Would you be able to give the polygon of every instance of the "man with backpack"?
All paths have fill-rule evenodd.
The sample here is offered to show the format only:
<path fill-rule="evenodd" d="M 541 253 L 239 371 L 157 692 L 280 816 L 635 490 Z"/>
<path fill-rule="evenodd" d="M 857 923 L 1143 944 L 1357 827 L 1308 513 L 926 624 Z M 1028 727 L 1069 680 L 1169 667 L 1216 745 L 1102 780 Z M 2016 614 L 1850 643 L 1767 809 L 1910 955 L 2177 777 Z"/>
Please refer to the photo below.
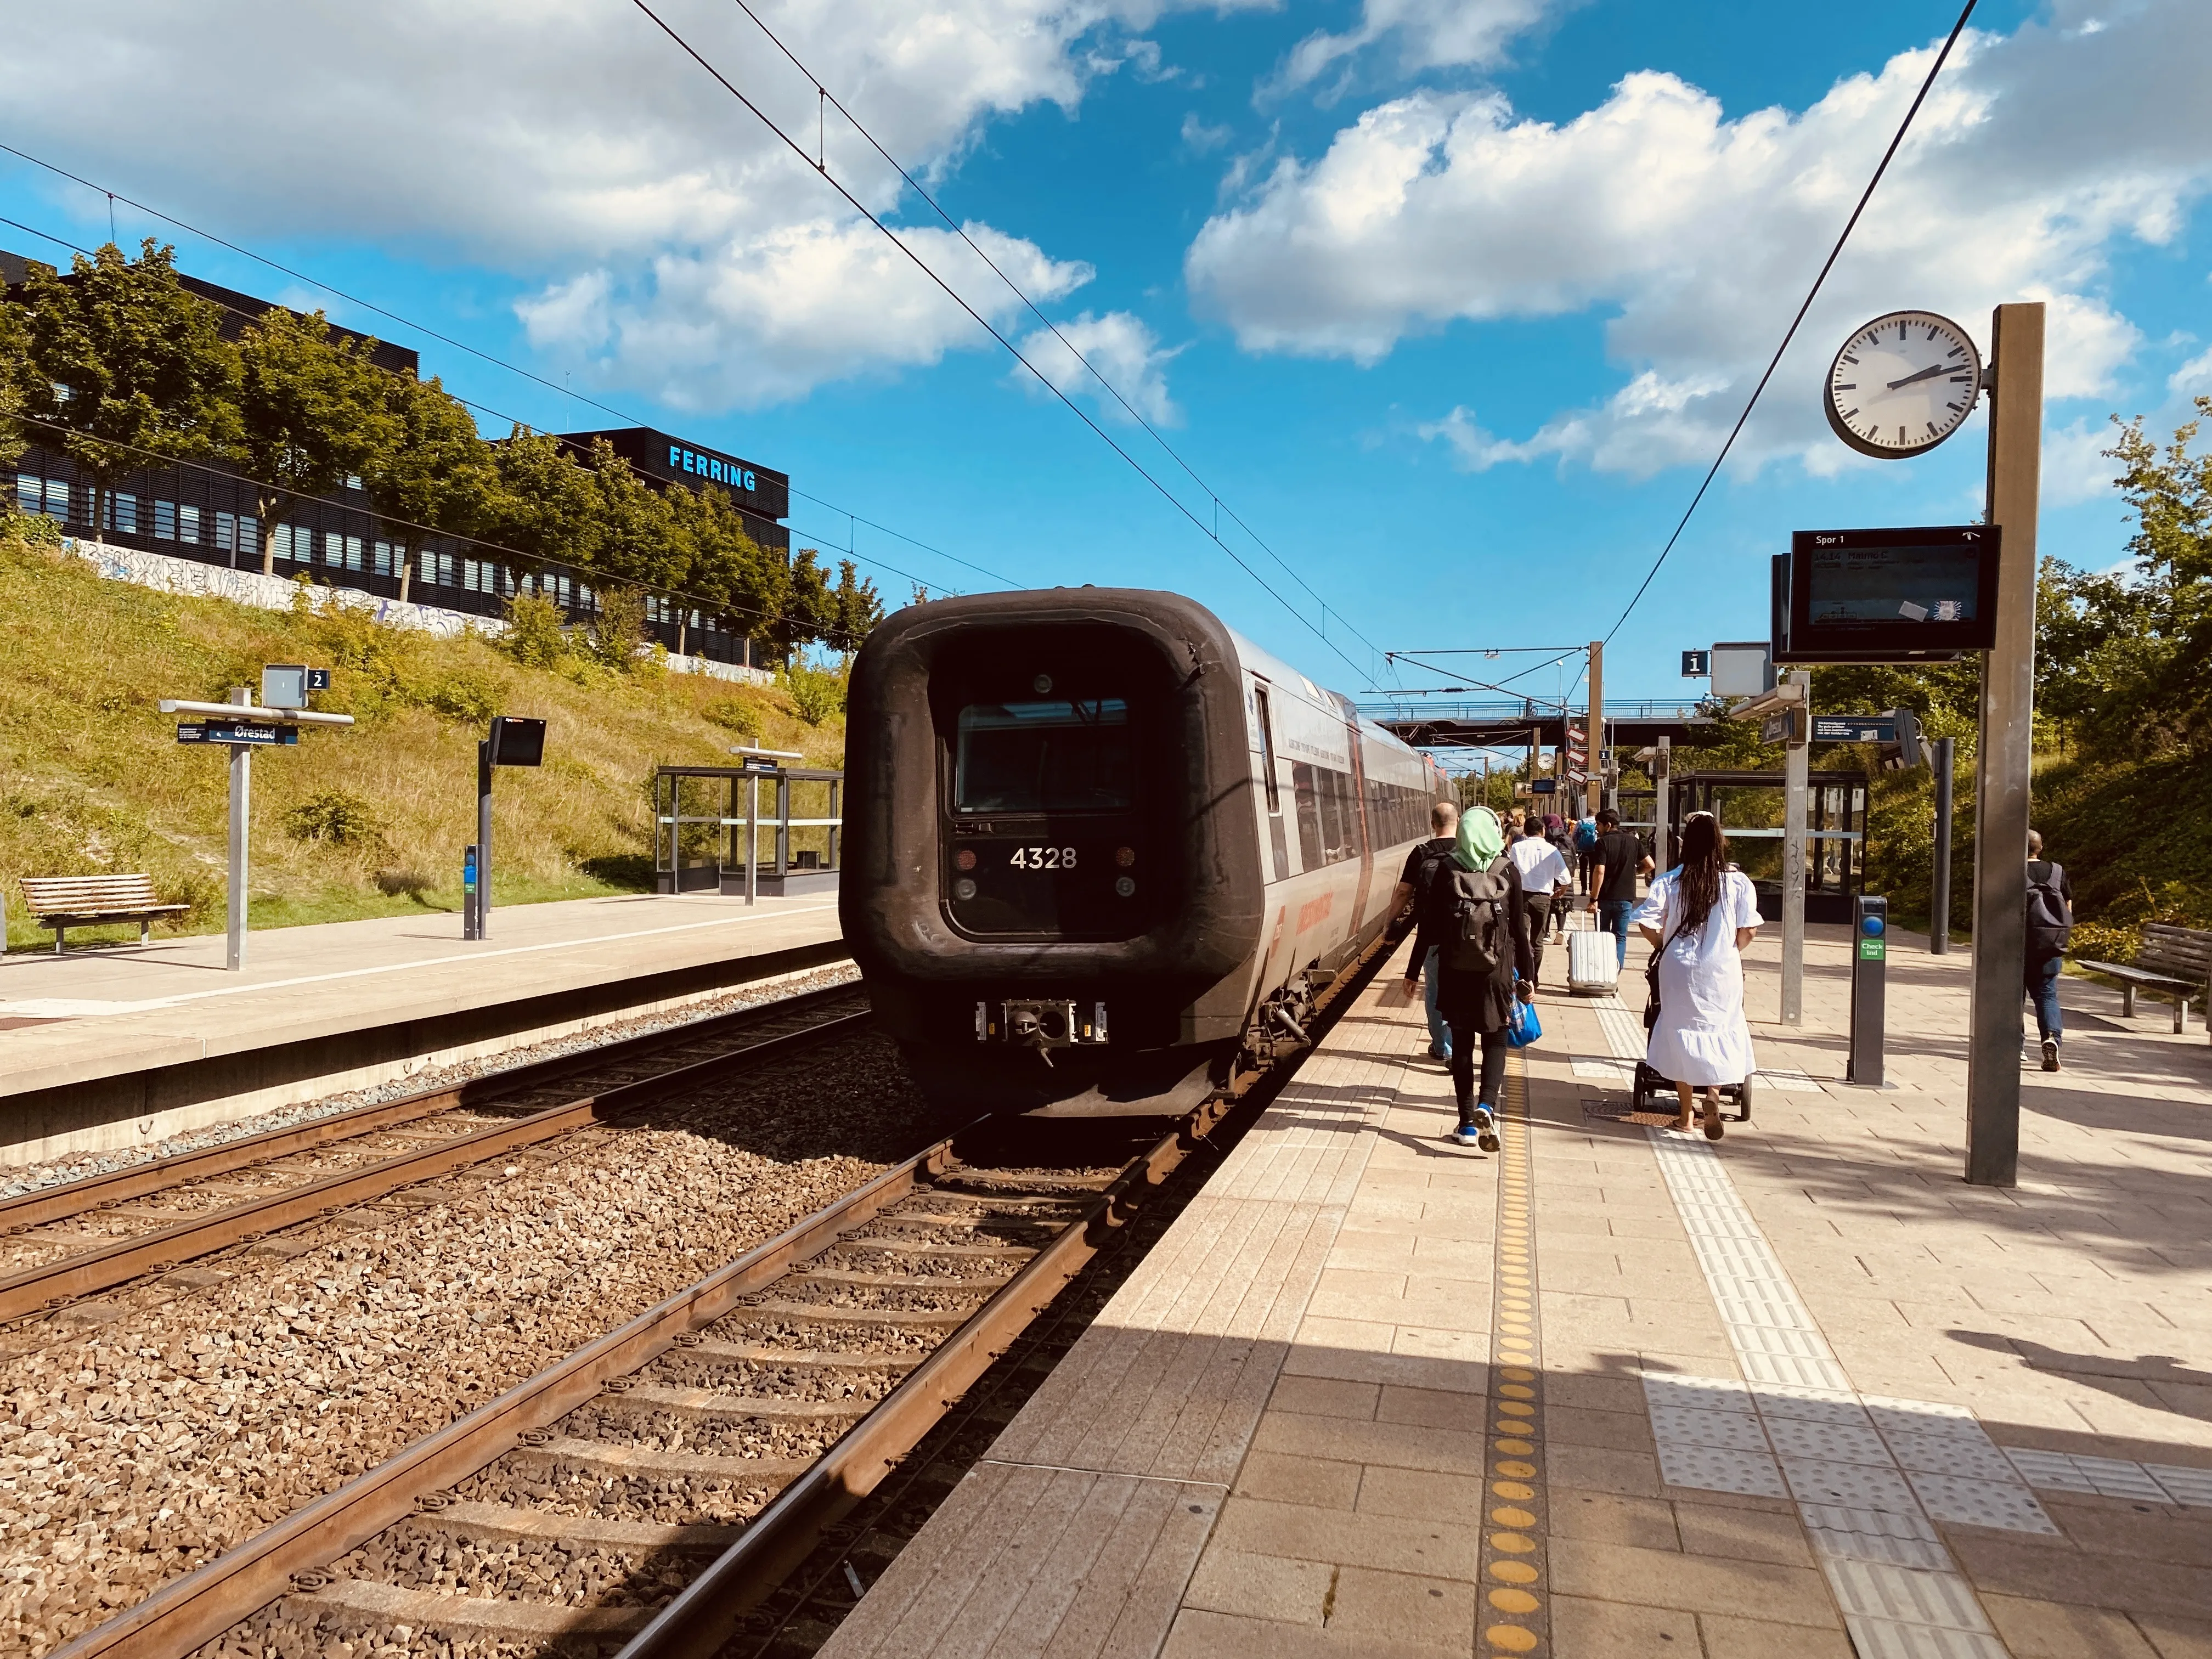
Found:
<path fill-rule="evenodd" d="M 1495 812 L 1477 805 L 1462 814 L 1452 854 L 1428 867 L 1417 902 L 1419 932 L 1409 968 L 1436 951 L 1437 1005 L 1450 1030 L 1450 1065 L 1460 1120 L 1450 1138 L 1492 1152 L 1500 1146 L 1494 1122 L 1509 1050 L 1507 1030 L 1516 1000 L 1533 998 L 1531 942 L 1520 873 L 1504 850 L 1504 830 Z M 1474 1053 L 1479 1036 L 1482 1053 L 1481 1086 L 1474 1085 Z"/>
<path fill-rule="evenodd" d="M 1392 897 L 1392 915 L 1399 915 L 1419 897 L 1431 868 L 1440 860 L 1449 859 L 1455 848 L 1460 809 L 1451 801 L 1438 801 L 1432 805 L 1431 815 L 1432 838 L 1416 845 L 1408 854 Z M 1425 954 L 1418 947 L 1409 962 L 1409 980 L 1415 971 L 1425 971 L 1426 1012 L 1431 1038 L 1429 1057 L 1448 1062 L 1450 1054 L 1449 1030 L 1438 1009 L 1438 970 L 1433 949 Z"/>
<path fill-rule="evenodd" d="M 2072 924 L 2070 882 L 2062 866 L 2042 858 L 2043 837 L 2032 829 L 2027 836 L 2028 860 L 2026 867 L 2025 919 L 2026 922 L 2025 992 L 2035 1007 L 2044 1072 L 2061 1071 L 2060 1050 L 2063 1024 L 2057 988 Z"/>

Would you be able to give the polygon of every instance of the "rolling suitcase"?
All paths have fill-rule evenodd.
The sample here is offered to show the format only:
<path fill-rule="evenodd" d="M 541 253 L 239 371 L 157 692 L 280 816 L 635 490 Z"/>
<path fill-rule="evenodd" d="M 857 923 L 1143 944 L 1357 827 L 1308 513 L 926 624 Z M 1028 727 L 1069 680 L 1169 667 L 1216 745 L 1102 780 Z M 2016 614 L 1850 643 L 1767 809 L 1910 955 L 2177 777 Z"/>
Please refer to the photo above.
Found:
<path fill-rule="evenodd" d="M 1612 933 L 1595 931 L 1577 931 L 1568 933 L 1568 988 L 1572 994 L 1608 994 L 1617 989 L 1619 974 L 1618 944 Z"/>

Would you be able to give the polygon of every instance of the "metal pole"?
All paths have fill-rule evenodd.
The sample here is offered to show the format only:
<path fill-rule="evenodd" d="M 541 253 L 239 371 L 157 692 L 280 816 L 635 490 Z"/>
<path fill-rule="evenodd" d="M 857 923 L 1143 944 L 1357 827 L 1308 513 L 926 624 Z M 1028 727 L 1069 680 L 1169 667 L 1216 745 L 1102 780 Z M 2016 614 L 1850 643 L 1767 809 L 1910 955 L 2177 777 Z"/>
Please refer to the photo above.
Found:
<path fill-rule="evenodd" d="M 1586 795 L 1595 798 L 1601 805 L 1614 805 L 1605 786 L 1602 641 L 1592 641 L 1589 647 L 1588 669 L 1589 691 L 1585 739 L 1585 766 L 1589 783 L 1586 785 Z"/>
<path fill-rule="evenodd" d="M 248 919 L 248 884 L 252 745 L 236 743 L 230 746 L 229 801 L 226 969 L 235 972 L 244 969 Z M 233 687 L 229 695 L 233 704 L 251 708 L 254 696 L 249 688 Z"/>
<path fill-rule="evenodd" d="M 1782 884 L 1783 931 L 1779 1020 L 1790 1026 L 1803 1023 L 1802 994 L 1805 933 L 1806 833 L 1809 787 L 1809 672 L 1796 670 L 1790 675 L 1790 682 L 1806 689 L 1787 714 L 1791 723 L 1785 757 L 1785 815 Z"/>
<path fill-rule="evenodd" d="M 2030 804 L 2039 454 L 2043 398 L 2045 307 L 2039 302 L 1999 306 L 1993 313 L 1987 495 L 1989 521 L 2002 533 L 1995 644 L 1984 660 L 1978 749 L 1966 1180 L 1973 1184 L 2013 1187 L 2017 1176 L 2025 930 L 2022 896 Z"/>
<path fill-rule="evenodd" d="M 1929 936 L 1930 954 L 1948 954 L 1949 949 L 1954 805 L 1954 739 L 1945 737 L 1934 741 L 1935 798 L 1934 861 Z"/>
<path fill-rule="evenodd" d="M 1671 737 L 1662 734 L 1656 739 L 1658 753 L 1654 765 L 1655 817 L 1654 860 L 1656 868 L 1662 872 L 1673 866 L 1670 845 L 1670 812 Z"/>
<path fill-rule="evenodd" d="M 489 739 L 480 739 L 477 775 L 477 828 L 478 862 L 476 939 L 489 939 L 489 920 L 492 904 L 492 767 Z"/>
<path fill-rule="evenodd" d="M 745 902 L 750 906 L 757 902 L 757 835 L 759 776 L 755 773 L 748 778 L 749 789 L 746 818 Z"/>

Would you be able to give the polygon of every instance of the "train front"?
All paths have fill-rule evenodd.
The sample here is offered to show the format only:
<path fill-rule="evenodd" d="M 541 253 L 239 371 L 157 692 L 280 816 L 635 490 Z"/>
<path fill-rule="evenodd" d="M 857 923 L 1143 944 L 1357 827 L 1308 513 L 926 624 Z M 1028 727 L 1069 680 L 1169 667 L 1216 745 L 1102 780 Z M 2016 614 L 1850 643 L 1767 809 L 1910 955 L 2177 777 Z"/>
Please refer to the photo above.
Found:
<path fill-rule="evenodd" d="M 1250 759 L 1237 659 L 1230 633 L 1206 609 L 1172 593 L 1085 587 L 939 600 L 896 613 L 871 634 L 854 665 L 848 713 L 848 793 L 840 917 L 878 1013 L 925 1089 L 949 1106 L 1075 1116 L 1178 1111 L 1201 1097 L 1243 1035 L 1263 908 Z"/>

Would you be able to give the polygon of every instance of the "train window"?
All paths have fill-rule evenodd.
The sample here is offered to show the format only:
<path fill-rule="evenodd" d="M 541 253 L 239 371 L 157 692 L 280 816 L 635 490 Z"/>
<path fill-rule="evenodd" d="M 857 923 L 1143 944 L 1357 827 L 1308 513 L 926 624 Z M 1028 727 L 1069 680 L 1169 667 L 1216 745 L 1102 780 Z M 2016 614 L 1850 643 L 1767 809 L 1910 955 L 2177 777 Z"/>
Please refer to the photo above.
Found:
<path fill-rule="evenodd" d="M 1267 812 L 1272 815 L 1279 813 L 1280 810 L 1274 745 L 1273 742 L 1269 690 L 1263 684 L 1255 688 L 1257 714 L 1262 746 L 1263 779 Z"/>
<path fill-rule="evenodd" d="M 1317 787 L 1319 769 L 1306 763 L 1293 763 L 1293 788 L 1301 852 L 1301 869 L 1310 871 L 1318 868 L 1327 861 L 1322 831 Z"/>
<path fill-rule="evenodd" d="M 1105 698 L 969 704 L 959 711 L 954 798 L 961 812 L 1042 812 L 1130 810 L 1133 802 L 1134 757 L 1127 703 L 1121 698 Z"/>

